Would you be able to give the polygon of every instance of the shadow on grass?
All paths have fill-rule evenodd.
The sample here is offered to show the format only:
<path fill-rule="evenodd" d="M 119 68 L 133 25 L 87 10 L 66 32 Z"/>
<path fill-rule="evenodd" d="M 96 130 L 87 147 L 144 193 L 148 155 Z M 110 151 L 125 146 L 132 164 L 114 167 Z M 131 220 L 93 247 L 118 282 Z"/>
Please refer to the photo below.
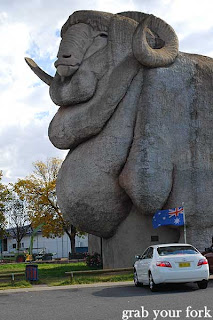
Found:
<path fill-rule="evenodd" d="M 92 268 L 86 266 L 86 263 L 82 262 L 78 262 L 80 263 L 59 264 L 38 264 L 38 271 L 40 276 L 43 277 L 47 277 L 51 276 L 52 277 L 65 276 L 65 272 L 74 271 L 78 271 L 91 270 Z M 24 273 L 27 264 L 23 263 L 16 263 L 14 264 L 4 264 L 0 265 L 0 274 L 3 273 L 7 273 L 18 272 L 23 271 Z M 36 262 L 31 263 L 36 265 Z"/>
<path fill-rule="evenodd" d="M 67 264 L 61 265 L 47 264 L 38 265 L 38 270 L 40 279 L 41 278 L 46 278 L 51 277 L 49 278 L 67 277 L 67 275 L 65 275 L 65 272 L 78 271 L 82 271 L 91 270 L 95 268 L 88 267 L 84 262 L 80 262 L 78 263 Z"/>
<path fill-rule="evenodd" d="M 74 277 L 73 281 L 71 282 L 69 278 L 62 278 L 58 277 L 58 279 L 56 278 L 50 278 L 42 279 L 38 282 L 41 284 L 44 283 L 50 286 L 58 286 L 69 285 L 86 284 L 90 284 L 104 282 L 113 282 L 126 281 L 130 281 L 134 278 L 132 274 L 126 274 L 124 275 L 94 275 L 90 276 L 86 275 L 82 275 L 77 277 Z"/>

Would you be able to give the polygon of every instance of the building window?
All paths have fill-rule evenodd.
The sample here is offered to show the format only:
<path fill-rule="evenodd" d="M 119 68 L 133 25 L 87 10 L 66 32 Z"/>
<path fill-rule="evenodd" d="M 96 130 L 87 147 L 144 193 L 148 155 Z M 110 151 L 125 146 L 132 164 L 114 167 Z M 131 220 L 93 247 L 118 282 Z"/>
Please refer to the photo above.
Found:
<path fill-rule="evenodd" d="M 3 251 L 7 251 L 7 239 L 3 239 Z"/>
<path fill-rule="evenodd" d="M 23 249 L 24 247 L 24 243 L 22 241 L 21 246 Z"/>
<path fill-rule="evenodd" d="M 14 248 L 12 249 L 16 249 L 16 243 L 14 243 L 12 247 Z"/>
<path fill-rule="evenodd" d="M 151 242 L 158 242 L 159 241 L 159 237 L 157 236 L 151 236 Z"/>

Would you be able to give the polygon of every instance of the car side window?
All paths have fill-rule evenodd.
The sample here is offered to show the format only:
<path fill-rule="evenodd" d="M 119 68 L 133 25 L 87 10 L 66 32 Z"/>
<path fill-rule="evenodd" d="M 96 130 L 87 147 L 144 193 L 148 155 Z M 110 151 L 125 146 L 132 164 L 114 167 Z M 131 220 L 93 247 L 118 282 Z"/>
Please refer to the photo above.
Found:
<path fill-rule="evenodd" d="M 142 259 L 146 259 L 147 258 L 147 254 L 149 250 L 149 249 L 150 248 L 146 249 L 142 255 Z"/>
<path fill-rule="evenodd" d="M 154 248 L 150 247 L 143 253 L 142 258 L 143 259 L 151 259 L 153 256 L 153 249 Z"/>
<path fill-rule="evenodd" d="M 147 253 L 147 259 L 152 259 L 153 257 L 153 249 L 154 248 L 150 247 Z"/>

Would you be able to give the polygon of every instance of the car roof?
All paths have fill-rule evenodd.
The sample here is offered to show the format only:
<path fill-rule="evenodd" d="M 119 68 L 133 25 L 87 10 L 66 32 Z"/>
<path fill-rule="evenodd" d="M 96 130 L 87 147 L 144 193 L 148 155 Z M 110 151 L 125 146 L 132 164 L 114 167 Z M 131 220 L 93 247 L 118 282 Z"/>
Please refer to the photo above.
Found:
<path fill-rule="evenodd" d="M 159 244 L 151 246 L 154 248 L 164 247 L 177 246 L 193 246 L 191 244 L 181 243 L 168 243 L 164 244 Z"/>

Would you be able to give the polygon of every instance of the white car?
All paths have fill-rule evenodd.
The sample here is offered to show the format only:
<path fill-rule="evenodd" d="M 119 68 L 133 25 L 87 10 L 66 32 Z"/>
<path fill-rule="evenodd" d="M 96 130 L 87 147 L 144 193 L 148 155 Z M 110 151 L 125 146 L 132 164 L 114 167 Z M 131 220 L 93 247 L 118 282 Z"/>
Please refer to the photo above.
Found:
<path fill-rule="evenodd" d="M 203 289 L 207 288 L 209 276 L 209 268 L 207 259 L 194 247 L 189 244 L 173 243 L 175 244 L 161 244 L 148 247 L 141 256 L 136 256 L 137 261 L 134 264 L 134 280 L 135 286 L 149 285 L 151 291 L 157 291 L 158 284 L 175 283 L 197 282 L 199 288 Z"/>

